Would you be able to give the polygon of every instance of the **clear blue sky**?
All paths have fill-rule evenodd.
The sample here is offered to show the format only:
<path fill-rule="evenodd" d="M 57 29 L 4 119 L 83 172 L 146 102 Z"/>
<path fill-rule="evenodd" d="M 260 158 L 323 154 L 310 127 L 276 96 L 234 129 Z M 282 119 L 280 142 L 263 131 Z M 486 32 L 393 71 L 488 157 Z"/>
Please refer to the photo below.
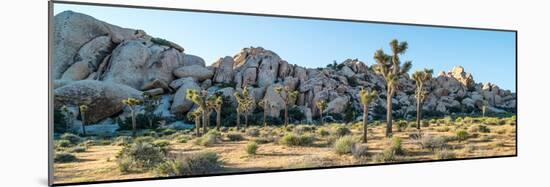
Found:
<path fill-rule="evenodd" d="M 476 82 L 492 82 L 503 88 L 515 91 L 515 33 L 509 32 L 473 30 L 382 24 L 282 18 L 238 15 L 156 10 L 82 5 L 54 4 L 54 14 L 67 10 L 83 13 L 118 26 L 143 30 L 152 36 L 164 38 L 177 43 L 184 47 L 186 53 L 200 56 L 209 64 L 224 56 L 233 56 L 243 48 L 251 46 L 260 46 L 273 51 L 290 63 L 312 68 L 325 66 L 335 60 L 339 62 L 349 58 L 357 58 L 371 66 L 374 62 L 373 55 L 376 49 L 382 48 L 389 53 L 388 41 L 395 38 L 409 43 L 409 48 L 406 54 L 402 56 L 402 60 L 413 60 L 413 67 L 411 72 L 425 68 L 433 68 L 436 75 L 441 71 L 450 71 L 455 65 L 462 65 L 466 72 L 472 73 Z"/>

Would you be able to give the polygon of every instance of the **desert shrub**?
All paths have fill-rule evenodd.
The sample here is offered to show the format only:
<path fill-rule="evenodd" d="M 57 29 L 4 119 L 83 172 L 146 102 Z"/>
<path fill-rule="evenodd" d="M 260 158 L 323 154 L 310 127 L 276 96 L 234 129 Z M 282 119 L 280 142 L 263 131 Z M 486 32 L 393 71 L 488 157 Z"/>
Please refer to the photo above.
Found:
<path fill-rule="evenodd" d="M 439 122 L 435 119 L 432 119 L 428 122 L 431 124 L 436 124 Z"/>
<path fill-rule="evenodd" d="M 288 133 L 280 139 L 279 143 L 283 145 L 292 146 L 308 146 L 312 145 L 315 139 L 313 136 L 309 135 L 297 135 L 293 133 Z"/>
<path fill-rule="evenodd" d="M 67 131 L 69 130 L 67 127 L 67 117 L 62 110 L 58 109 L 54 109 L 54 132 L 58 133 L 62 133 Z"/>
<path fill-rule="evenodd" d="M 490 146 L 495 147 L 504 147 L 505 145 L 505 141 L 501 140 L 496 142 L 495 142 Z"/>
<path fill-rule="evenodd" d="M 156 139 L 150 136 L 141 136 L 136 138 L 132 141 L 135 143 L 151 143 Z"/>
<path fill-rule="evenodd" d="M 245 146 L 245 150 L 247 153 L 247 154 L 251 155 L 255 155 L 258 148 L 258 144 L 256 142 L 252 141 L 250 142 Z"/>
<path fill-rule="evenodd" d="M 254 140 L 253 141 L 259 144 L 264 144 L 278 141 L 279 136 L 267 136 L 265 137 L 260 137 L 254 138 Z"/>
<path fill-rule="evenodd" d="M 382 153 L 378 154 L 376 154 L 373 158 L 374 162 L 381 163 L 390 162 L 394 162 L 398 160 L 397 157 L 395 150 L 390 147 L 384 149 Z"/>
<path fill-rule="evenodd" d="M 340 138 L 334 143 L 334 149 L 336 153 L 341 154 L 346 154 L 351 153 L 352 148 L 355 144 L 355 142 L 351 136 L 344 136 Z"/>
<path fill-rule="evenodd" d="M 87 149 L 85 146 L 77 146 L 75 147 L 70 150 L 70 152 L 77 153 L 85 152 Z"/>
<path fill-rule="evenodd" d="M 158 45 L 160 45 L 171 46 L 170 42 L 162 38 L 154 37 L 150 39 L 150 41 Z"/>
<path fill-rule="evenodd" d="M 210 131 L 201 137 L 194 140 L 196 145 L 206 146 L 210 146 L 214 144 L 218 143 L 218 139 L 220 139 L 221 135 L 218 131 L 212 130 Z"/>
<path fill-rule="evenodd" d="M 463 118 L 462 117 L 458 117 L 455 119 L 455 123 L 460 124 L 463 122 Z"/>
<path fill-rule="evenodd" d="M 229 141 L 240 141 L 244 139 L 244 138 L 241 133 L 231 132 L 229 133 L 227 133 L 226 136 Z"/>
<path fill-rule="evenodd" d="M 155 140 L 152 144 L 155 146 L 159 147 L 163 149 L 167 148 L 170 144 L 171 143 L 167 140 Z"/>
<path fill-rule="evenodd" d="M 437 149 L 442 149 L 446 147 L 447 147 L 447 140 L 445 137 L 441 136 L 424 136 L 421 140 L 421 142 L 420 143 L 423 148 L 432 150 L 433 151 Z"/>
<path fill-rule="evenodd" d="M 471 152 L 475 151 L 476 147 L 473 145 L 469 144 L 465 146 L 464 151 L 468 153 L 473 153 Z"/>
<path fill-rule="evenodd" d="M 336 129 L 335 134 L 336 136 L 341 137 L 348 135 L 352 134 L 351 133 L 351 130 L 349 128 L 341 126 L 340 126 Z"/>
<path fill-rule="evenodd" d="M 490 133 L 490 131 L 489 127 L 488 127 L 484 125 L 479 125 L 479 132 L 484 133 Z"/>
<path fill-rule="evenodd" d="M 163 129 L 165 130 L 161 131 L 161 133 L 164 137 L 165 136 L 171 135 L 177 132 L 176 130 L 172 129 Z"/>
<path fill-rule="evenodd" d="M 318 131 L 319 135 L 324 136 L 329 136 L 330 134 L 330 132 L 325 128 L 320 128 Z"/>
<path fill-rule="evenodd" d="M 442 124 L 448 125 L 452 125 L 453 119 L 449 116 L 447 116 L 442 119 Z"/>
<path fill-rule="evenodd" d="M 469 137 L 469 136 L 468 132 L 464 131 L 465 130 L 461 130 L 456 132 L 456 137 L 458 140 L 459 141 L 463 141 L 468 139 Z"/>
<path fill-rule="evenodd" d="M 481 137 L 480 140 L 482 142 L 487 142 L 491 141 L 491 137 L 486 135 L 485 135 Z"/>
<path fill-rule="evenodd" d="M 54 157 L 54 162 L 57 163 L 66 163 L 73 162 L 77 161 L 77 159 L 75 155 L 68 153 L 56 153 Z"/>
<path fill-rule="evenodd" d="M 69 133 L 63 133 L 65 134 L 61 135 L 60 139 L 63 140 L 68 140 L 71 144 L 75 145 L 79 143 L 81 140 L 81 138 L 77 135 Z"/>
<path fill-rule="evenodd" d="M 395 153 L 393 154 L 400 155 L 404 155 L 405 152 L 404 151 L 402 147 L 402 140 L 398 137 L 392 137 L 390 144 L 390 145 L 389 149 Z"/>
<path fill-rule="evenodd" d="M 436 151 L 435 155 L 436 159 L 441 159 L 443 160 L 448 159 L 452 159 L 456 158 L 456 154 L 453 151 L 445 149 L 441 149 L 443 150 Z"/>
<path fill-rule="evenodd" d="M 354 157 L 358 159 L 360 158 L 364 158 L 368 156 L 368 146 L 365 144 L 354 144 L 356 145 L 352 146 L 351 152 Z"/>
<path fill-rule="evenodd" d="M 260 135 L 260 130 L 257 128 L 250 128 L 246 130 L 246 133 L 248 136 L 257 137 Z"/>
<path fill-rule="evenodd" d="M 166 159 L 162 148 L 158 147 L 146 142 L 138 142 L 124 147 L 117 155 L 117 162 L 119 165 L 119 169 L 124 172 L 130 171 L 134 169 L 138 170 L 143 169 L 147 170 L 152 168 L 161 163 Z"/>
<path fill-rule="evenodd" d="M 450 127 L 446 126 L 438 128 L 436 128 L 436 131 L 439 132 L 446 132 L 450 131 Z"/>
<path fill-rule="evenodd" d="M 316 128 L 314 126 L 304 125 L 300 125 L 296 126 L 293 130 L 293 132 L 297 134 L 301 134 L 309 132 L 311 132 L 315 131 Z"/>
<path fill-rule="evenodd" d="M 57 142 L 56 140 L 56 145 L 59 147 L 69 147 L 73 145 L 69 140 L 58 140 Z"/>
<path fill-rule="evenodd" d="M 188 137 L 185 137 L 181 136 L 177 138 L 176 141 L 176 142 L 181 143 L 187 143 L 188 141 Z"/>
<path fill-rule="evenodd" d="M 422 126 L 423 127 L 429 127 L 430 126 L 430 122 L 426 120 L 422 120 L 422 124 L 421 122 Z"/>
<path fill-rule="evenodd" d="M 404 131 L 407 127 L 408 125 L 407 121 L 401 120 L 397 123 L 397 131 L 400 132 Z"/>
<path fill-rule="evenodd" d="M 112 141 L 113 145 L 122 146 L 128 145 L 132 143 L 132 137 L 128 136 L 120 136 L 116 138 L 115 138 L 113 142 Z"/>
<path fill-rule="evenodd" d="M 506 129 L 502 128 L 495 131 L 497 132 L 495 133 L 500 134 L 504 134 L 508 131 Z"/>
<path fill-rule="evenodd" d="M 179 159 L 175 160 L 169 160 L 164 162 L 160 164 L 155 168 L 155 172 L 160 175 L 171 176 L 193 175 L 197 175 L 213 173 L 217 171 L 222 168 L 222 163 L 219 159 L 219 157 L 216 153 L 212 152 L 201 152 L 197 153 L 193 153 L 186 155 Z"/>

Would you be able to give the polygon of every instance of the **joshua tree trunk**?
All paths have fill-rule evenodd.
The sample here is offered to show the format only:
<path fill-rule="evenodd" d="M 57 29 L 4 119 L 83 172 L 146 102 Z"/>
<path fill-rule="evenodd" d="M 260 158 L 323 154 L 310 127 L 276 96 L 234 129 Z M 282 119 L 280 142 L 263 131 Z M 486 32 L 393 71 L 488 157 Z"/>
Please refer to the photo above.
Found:
<path fill-rule="evenodd" d="M 320 124 L 323 125 L 324 125 L 324 123 L 323 114 L 321 110 L 320 113 Z"/>
<path fill-rule="evenodd" d="M 248 114 L 245 113 L 244 118 L 245 116 L 245 129 L 248 128 Z"/>
<path fill-rule="evenodd" d="M 148 120 L 149 122 L 149 126 L 152 130 L 153 126 L 153 120 L 151 116 L 150 115 Z"/>
<path fill-rule="evenodd" d="M 135 115 L 133 107 L 131 110 L 132 126 L 132 136 L 134 136 L 135 138 L 136 134 L 136 125 L 137 127 L 136 123 L 136 120 Z"/>
<path fill-rule="evenodd" d="M 266 118 L 266 113 L 264 110 L 263 115 L 263 123 L 264 127 L 267 127 Z"/>
<path fill-rule="evenodd" d="M 240 128 L 240 114 L 239 110 L 237 110 L 237 114 L 236 125 L 237 130 L 241 129 Z"/>
<path fill-rule="evenodd" d="M 199 137 L 200 135 L 200 119 L 199 117 L 195 117 L 195 124 L 196 136 Z"/>
<path fill-rule="evenodd" d="M 284 127 L 287 127 L 288 123 L 288 109 L 287 108 L 289 107 L 285 106 L 284 109 Z"/>
<path fill-rule="evenodd" d="M 392 100 L 393 92 L 389 90 L 388 89 L 387 96 L 387 104 L 387 120 L 386 133 L 386 137 L 390 137 L 392 134 Z"/>
<path fill-rule="evenodd" d="M 419 98 L 417 100 L 417 108 L 416 106 L 417 113 L 417 117 L 416 121 L 417 125 L 417 129 L 420 129 L 421 121 L 421 111 L 422 113 L 421 108 L 422 108 L 421 106 L 422 104 Z"/>
<path fill-rule="evenodd" d="M 219 132 L 220 129 L 221 123 L 221 111 L 216 111 L 216 128 Z"/>
<path fill-rule="evenodd" d="M 83 136 L 86 136 L 86 132 L 85 127 L 86 123 L 86 119 L 84 114 L 81 114 L 82 122 L 82 126 Z"/>
<path fill-rule="evenodd" d="M 208 131 L 207 122 L 207 113 L 205 112 L 203 112 L 202 119 L 203 117 L 202 121 L 203 133 L 204 134 Z"/>
<path fill-rule="evenodd" d="M 363 143 L 367 143 L 367 132 L 368 126 L 367 128 L 368 122 L 368 107 L 369 106 L 365 105 L 363 107 L 364 114 L 363 112 Z"/>

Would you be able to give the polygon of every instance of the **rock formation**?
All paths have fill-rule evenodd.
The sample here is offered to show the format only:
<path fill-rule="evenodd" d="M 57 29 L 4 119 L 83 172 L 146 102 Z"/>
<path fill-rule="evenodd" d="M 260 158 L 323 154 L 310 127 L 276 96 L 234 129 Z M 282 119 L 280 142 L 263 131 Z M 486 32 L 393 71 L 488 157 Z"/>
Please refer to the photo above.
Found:
<path fill-rule="evenodd" d="M 256 102 L 262 99 L 268 99 L 273 105 L 267 112 L 269 116 L 278 117 L 284 106 L 283 101 L 273 88 L 280 85 L 299 92 L 298 97 L 293 103 L 304 115 L 305 121 L 310 121 L 320 115 L 315 105 L 318 100 L 325 100 L 328 104 L 325 116 L 340 115 L 350 108 L 356 111 L 358 117 L 362 111 L 356 94 L 361 87 L 378 91 L 380 98 L 371 103 L 370 118 L 385 118 L 385 83 L 383 78 L 375 73 L 369 66 L 357 59 L 350 59 L 322 68 L 307 68 L 289 63 L 274 52 L 260 47 L 245 47 L 232 57 L 227 54 L 220 54 L 221 58 L 208 67 L 201 57 L 183 53 L 183 47 L 172 42 L 152 37 L 140 30 L 123 28 L 106 23 L 76 12 L 66 11 L 55 16 L 53 67 L 55 107 L 67 106 L 74 107 L 83 104 L 91 105 L 91 112 L 87 119 L 92 123 L 109 118 L 115 118 L 124 108 L 120 101 L 128 97 L 141 98 L 141 92 L 162 96 L 162 103 L 157 110 L 164 116 L 183 116 L 194 107 L 192 102 L 185 99 L 187 89 L 205 89 L 211 94 L 219 92 L 235 103 L 233 93 L 247 85 Z M 455 113 L 467 113 L 478 112 L 485 103 L 491 112 L 516 112 L 516 94 L 490 83 L 476 83 L 471 75 L 462 66 L 457 66 L 447 73 L 443 72 L 426 83 L 428 95 L 423 106 L 426 115 L 447 115 Z M 393 112 L 396 118 L 412 118 L 416 109 L 414 96 L 415 82 L 406 76 L 400 79 L 400 87 L 395 94 Z"/>

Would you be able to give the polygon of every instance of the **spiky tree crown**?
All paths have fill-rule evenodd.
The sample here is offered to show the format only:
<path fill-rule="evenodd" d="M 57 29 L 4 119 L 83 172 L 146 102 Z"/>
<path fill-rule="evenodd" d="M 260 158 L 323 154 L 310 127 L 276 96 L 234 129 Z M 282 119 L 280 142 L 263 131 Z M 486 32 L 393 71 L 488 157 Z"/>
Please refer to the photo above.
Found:
<path fill-rule="evenodd" d="M 316 106 L 322 111 L 327 107 L 327 102 L 324 100 L 320 100 L 316 102 Z"/>
<path fill-rule="evenodd" d="M 377 91 L 369 91 L 365 89 L 361 88 L 360 92 L 359 90 L 359 95 L 360 101 L 362 105 L 367 105 L 371 103 L 372 101 L 378 97 L 378 95 Z"/>

